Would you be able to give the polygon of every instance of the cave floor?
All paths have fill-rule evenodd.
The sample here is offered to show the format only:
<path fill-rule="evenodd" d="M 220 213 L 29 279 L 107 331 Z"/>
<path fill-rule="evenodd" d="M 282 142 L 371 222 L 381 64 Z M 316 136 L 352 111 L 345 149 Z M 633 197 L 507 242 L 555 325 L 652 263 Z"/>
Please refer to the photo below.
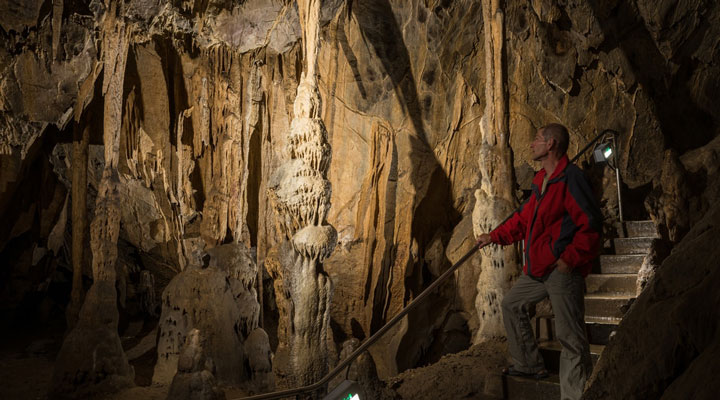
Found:
<path fill-rule="evenodd" d="M 506 346 L 504 341 L 488 341 L 461 352 L 444 356 L 434 364 L 405 371 L 387 381 L 383 397 L 409 399 L 431 397 L 437 399 L 496 399 L 500 396 L 494 396 L 493 379 L 486 379 L 495 375 L 506 362 Z M 46 399 L 52 378 L 54 361 L 62 343 L 65 330 L 64 324 L 57 322 L 46 325 L 4 330 L 0 339 L 0 388 L 0 399 L 35 400 Z M 167 395 L 167 386 L 150 384 L 155 359 L 153 350 L 148 353 L 131 361 L 136 373 L 135 387 L 103 398 L 113 400 L 133 400 L 137 399 L 164 400 Z M 227 399 L 235 399 L 247 395 L 240 388 L 224 387 Z"/>
<path fill-rule="evenodd" d="M 502 385 L 499 372 L 507 363 L 507 347 L 504 340 L 490 340 L 473 346 L 469 349 L 453 354 L 444 355 L 438 362 L 424 367 L 408 370 L 389 380 L 387 384 L 401 399 L 420 399 L 424 398 L 443 399 L 482 399 L 493 400 L 502 398 Z"/>
<path fill-rule="evenodd" d="M 22 326 L 22 324 L 6 326 L 2 331 L 0 339 L 0 399 L 46 399 L 49 386 L 52 378 L 54 361 L 62 343 L 64 328 L 62 323 L 52 322 L 44 326 Z"/>

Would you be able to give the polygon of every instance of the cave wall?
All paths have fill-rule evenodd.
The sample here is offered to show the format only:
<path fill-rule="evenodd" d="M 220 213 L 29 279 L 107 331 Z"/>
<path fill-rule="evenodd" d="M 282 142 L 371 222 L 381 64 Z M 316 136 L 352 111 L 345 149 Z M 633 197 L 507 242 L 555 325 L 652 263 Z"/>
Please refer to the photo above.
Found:
<path fill-rule="evenodd" d="M 338 230 L 338 246 L 324 265 L 334 285 L 331 320 L 335 342 L 370 336 L 472 245 L 473 190 L 478 186 L 479 119 L 483 116 L 485 84 L 482 11 L 479 1 L 331 0 L 323 2 L 318 60 L 319 88 L 324 106 L 322 114 L 334 155 L 327 175 L 333 189 L 327 221 Z M 132 249 L 133 256 L 117 261 L 160 276 L 158 292 L 176 274 L 201 259 L 207 250 L 223 243 L 238 242 L 257 249 L 258 264 L 284 239 L 267 193 L 269 176 L 289 157 L 286 150 L 294 97 L 303 66 L 296 2 L 264 0 L 228 1 L 134 0 L 119 8 L 131 34 L 123 89 L 118 168 L 122 201 L 120 241 Z M 506 1 L 506 59 L 511 149 L 518 191 L 527 187 L 535 165 L 528 164 L 529 144 L 537 128 L 552 121 L 567 125 L 571 134 L 571 155 L 604 128 L 620 131 L 620 167 L 628 191 L 668 193 L 656 163 L 668 148 L 679 157 L 717 137 L 720 111 L 712 96 L 719 84 L 718 44 L 720 7 L 712 1 L 565 1 Z M 54 2 L 35 0 L 22 7 L 9 0 L 0 3 L 0 214 L 7 223 L 0 228 L 0 273 L 3 277 L 2 307 L 13 310 L 27 294 L 41 287 L 58 262 L 60 247 L 49 253 L 52 225 L 67 229 L 63 210 L 69 178 L 71 132 L 75 124 L 92 123 L 77 117 L 101 104 L 102 68 L 100 35 L 108 7 L 99 0 Z M 439 339 L 455 331 L 471 334 L 479 327 L 475 301 L 480 264 L 475 258 L 429 302 L 386 337 L 373 355 L 383 377 L 437 357 L 453 346 Z M 101 147 L 90 151 L 88 205 L 91 214 L 104 160 Z M 608 218 L 616 214 L 615 186 L 606 177 L 597 184 Z M 679 216 L 663 211 L 666 200 L 649 203 L 647 212 L 663 225 L 673 226 Z M 698 216 L 711 203 L 697 195 Z M 97 126 L 90 143 L 103 144 Z"/>

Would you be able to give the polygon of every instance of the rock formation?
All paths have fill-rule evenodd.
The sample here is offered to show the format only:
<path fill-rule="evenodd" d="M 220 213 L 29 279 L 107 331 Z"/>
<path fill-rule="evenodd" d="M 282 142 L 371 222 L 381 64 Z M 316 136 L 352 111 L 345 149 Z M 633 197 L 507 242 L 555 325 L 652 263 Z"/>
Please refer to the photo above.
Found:
<path fill-rule="evenodd" d="M 80 310 L 78 323 L 69 333 L 58 355 L 53 380 L 53 393 L 59 397 L 73 397 L 95 392 L 112 392 L 134 385 L 134 369 L 129 365 L 121 345 L 118 333 L 118 314 L 115 284 L 116 278 L 117 246 L 120 228 L 120 215 L 121 199 L 119 195 L 118 161 L 121 117 L 122 92 L 129 34 L 122 18 L 117 18 L 117 14 L 123 11 L 117 9 L 117 3 L 113 3 L 106 15 L 103 32 L 104 88 L 104 122 L 103 136 L 105 147 L 105 164 L 96 202 L 95 215 L 90 230 L 90 243 L 92 254 L 93 283 Z"/>
<path fill-rule="evenodd" d="M 169 384 L 175 375 L 184 350 L 184 342 L 195 328 L 202 334 L 204 355 L 213 360 L 214 369 L 213 374 L 220 383 L 238 385 L 250 379 L 250 371 L 245 370 L 246 356 L 243 343 L 258 326 L 259 307 L 254 286 L 257 272 L 255 263 L 243 244 L 226 244 L 210 250 L 211 258 L 210 264 L 206 269 L 199 265 L 191 265 L 186 270 L 175 276 L 163 292 L 157 351 L 158 357 L 153 376 L 153 382 Z"/>
<path fill-rule="evenodd" d="M 78 123 L 74 130 L 72 163 L 72 252 L 73 274 L 71 298 L 68 308 L 67 318 L 69 327 L 74 326 L 82 301 L 83 290 L 82 285 L 85 239 L 85 232 L 87 228 L 87 172 L 89 137 L 90 124 L 82 126 Z"/>
<path fill-rule="evenodd" d="M 275 388 L 275 378 L 272 366 L 272 360 L 273 356 L 271 350 L 268 335 L 262 328 L 256 328 L 248 336 L 244 344 L 248 361 L 249 368 L 250 390 L 260 393 L 270 391 Z"/>
<path fill-rule="evenodd" d="M 480 187 L 475 193 L 475 207 L 473 211 L 473 223 L 476 235 L 488 232 L 493 229 L 511 213 L 515 203 L 513 189 L 513 175 L 509 142 L 510 133 L 507 116 L 507 89 L 504 60 L 505 44 L 505 14 L 502 1 L 483 2 L 483 11 L 485 58 L 485 110 L 480 123 L 480 131 L 482 138 L 479 153 L 480 175 Z M 474 338 L 475 342 L 491 337 L 501 337 L 505 335 L 500 306 L 505 292 L 509 290 L 511 278 L 517 273 L 517 254 L 514 247 L 501 248 L 495 247 L 483 251 L 480 275 L 477 284 L 477 296 L 475 303 L 479 320 L 479 327 Z"/>
<path fill-rule="evenodd" d="M 623 320 L 614 338 L 606 348 L 596 366 L 584 399 L 650 398 L 668 399 L 679 398 L 714 398 L 718 386 L 713 383 L 713 372 L 718 365 L 718 327 L 720 303 L 717 286 L 720 279 L 716 261 L 720 255 L 714 239 L 720 232 L 720 207 L 714 204 L 702 220 L 693 227 L 659 268 L 648 286 L 633 304 Z"/>
<path fill-rule="evenodd" d="M 173 378 L 168 393 L 167 399 L 190 400 L 223 400 L 226 398 L 224 392 L 217 387 L 216 381 L 214 376 L 215 368 L 212 359 L 205 354 L 203 339 L 201 333 L 198 329 L 192 329 L 188 334 L 184 342 L 183 349 L 179 357 L 177 364 L 177 372 Z"/>
<path fill-rule="evenodd" d="M 213 352 L 216 332 L 244 351 L 242 385 L 253 376 L 269 377 L 265 343 L 257 348 L 258 358 L 251 362 L 248 335 L 262 325 L 276 365 L 290 366 L 292 335 L 305 328 L 319 339 L 311 344 L 323 360 L 309 381 L 335 362 L 340 343 L 370 337 L 472 246 L 474 229 L 487 230 L 513 208 L 537 166 L 529 162 L 529 143 L 538 127 L 557 120 L 570 128 L 572 156 L 603 128 L 616 129 L 626 219 L 653 218 L 666 242 L 676 246 L 717 200 L 719 110 L 715 99 L 720 75 L 717 38 L 720 34 L 720 7 L 710 0 L 689 2 L 552 0 L 485 2 L 476 1 L 324 0 L 318 10 L 316 36 L 308 35 L 308 3 L 267 0 L 201 0 L 51 1 L 0 1 L 0 218 L 0 317 L 9 327 L 27 319 L 43 323 L 64 310 L 78 316 L 76 329 L 104 326 L 105 346 L 122 384 L 132 382 L 116 337 L 129 320 L 157 322 L 157 303 L 166 304 L 163 319 L 183 320 L 160 293 L 172 289 L 171 303 L 188 310 L 208 310 L 211 305 L 186 299 L 177 285 L 215 293 L 217 309 L 227 306 L 232 322 L 200 324 L 220 382 L 226 366 Z M 369 351 L 375 371 L 383 380 L 498 333 L 495 308 L 517 262 L 513 253 L 488 249 L 469 263 Z M 238 280 L 227 269 L 205 255 L 229 243 L 249 248 L 258 263 Z M 595 185 L 608 217 L 616 215 L 614 184 L 605 174 Z M 320 309 L 305 308 L 295 290 L 313 291 Z M 77 371 L 83 347 L 74 361 L 62 356 L 57 371 Z M 125 40 L 126 56 L 114 57 L 111 41 Z M 128 35 L 110 34 L 111 14 Z M 278 316 L 291 314 L 314 323 L 304 326 Z M 231 332 L 228 326 L 241 320 L 243 334 Z M 183 342 L 178 338 L 171 353 L 179 358 Z M 291 368 L 276 381 L 288 385 Z M 305 267 L 307 279 L 292 276 Z M 137 381 L 151 382 L 147 371 Z M 327 243 L 310 243 L 322 235 Z M 332 302 L 327 301 L 332 279 Z"/>
<path fill-rule="evenodd" d="M 271 178 L 269 188 L 277 212 L 280 218 L 280 227 L 291 244 L 280 249 L 290 256 L 275 260 L 273 274 L 282 281 L 276 284 L 276 298 L 285 305 L 281 307 L 278 358 L 284 365 L 276 362 L 275 367 L 282 385 L 308 385 L 323 377 L 329 365 L 329 349 L 331 345 L 329 308 L 332 294 L 332 283 L 322 268 L 322 262 L 333 252 L 337 239 L 337 234 L 334 228 L 326 223 L 327 214 L 330 207 L 331 187 L 326 177 L 331 158 L 331 151 L 325 127 L 321 118 L 321 99 L 317 86 L 316 68 L 319 36 L 320 0 L 298 1 L 298 6 L 303 33 L 303 50 L 307 64 L 299 83 L 293 109 L 294 117 L 291 123 L 287 151 L 290 159 L 280 167 Z"/>

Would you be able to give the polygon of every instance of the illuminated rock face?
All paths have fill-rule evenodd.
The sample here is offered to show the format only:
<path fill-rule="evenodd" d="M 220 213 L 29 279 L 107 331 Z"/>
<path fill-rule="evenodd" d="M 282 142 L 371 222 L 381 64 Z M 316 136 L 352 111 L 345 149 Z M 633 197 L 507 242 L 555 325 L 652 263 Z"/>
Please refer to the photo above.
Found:
<path fill-rule="evenodd" d="M 154 383 L 169 384 L 176 375 L 185 344 L 194 329 L 198 329 L 202 337 L 204 353 L 213 362 L 214 368 L 211 372 L 220 383 L 237 385 L 250 380 L 251 371 L 246 370 L 245 366 L 248 359 L 243 344 L 253 331 L 258 329 L 259 306 L 255 289 L 257 268 L 250 252 L 241 244 L 225 244 L 209 250 L 211 258 L 207 269 L 195 264 L 174 277 L 164 291 L 162 297 L 162 312 L 159 325 L 158 357 L 153 376 Z"/>
<path fill-rule="evenodd" d="M 325 222 L 330 208 L 331 186 L 327 174 L 331 159 L 331 150 L 326 129 L 320 117 L 322 106 L 315 73 L 319 28 L 320 0 L 298 1 L 302 26 L 307 67 L 299 83 L 293 109 L 294 117 L 291 123 L 287 147 L 289 158 L 270 179 L 269 191 L 280 220 L 280 227 L 291 245 L 282 247 L 286 257 L 273 260 L 271 272 L 278 281 L 275 285 L 278 302 L 285 303 L 280 306 L 280 327 L 278 354 L 274 367 L 282 386 L 310 385 L 322 378 L 328 370 L 331 343 L 330 330 L 330 305 L 333 285 L 321 266 L 336 246 L 337 238 L 335 228 Z"/>
<path fill-rule="evenodd" d="M 102 265 L 100 275 L 117 282 L 118 294 L 93 288 L 87 298 L 109 307 L 118 296 L 122 316 L 142 285 L 134 276 L 152 274 L 159 296 L 173 278 L 203 264 L 203 255 L 224 244 L 239 243 L 256 250 L 258 270 L 266 269 L 262 301 L 269 344 L 285 343 L 274 359 L 291 367 L 289 351 L 296 323 L 288 319 L 276 329 L 275 303 L 282 313 L 305 318 L 296 325 L 319 337 L 333 336 L 334 342 L 368 338 L 472 246 L 474 229 L 489 228 L 507 213 L 534 173 L 528 145 L 538 126 L 559 121 L 570 127 L 572 156 L 601 129 L 613 128 L 621 132 L 619 155 L 627 206 L 645 213 L 642 201 L 668 239 L 679 240 L 717 199 L 717 134 L 720 118 L 716 98 L 720 67 L 716 59 L 720 11 L 711 1 L 688 1 L 674 8 L 658 7 L 655 1 L 611 2 L 573 0 L 564 5 L 548 0 L 503 2 L 507 92 L 507 130 L 480 129 L 496 102 L 487 97 L 495 87 L 488 66 L 482 1 L 324 0 L 319 15 L 318 36 L 305 39 L 297 2 L 272 0 L 68 1 L 0 1 L 0 219 L 0 304 L 10 309 L 45 291 L 47 280 L 62 271 L 67 224 L 63 216 L 72 173 L 71 131 L 88 131 L 87 219 L 108 214 L 95 228 L 107 233 L 107 244 L 88 234 L 80 245 L 95 258 L 80 263 L 80 282 L 93 278 L 92 265 Z M 493 265 L 516 268 L 512 255 L 498 252 L 474 257 L 444 286 L 371 350 L 378 374 L 385 378 L 409 368 L 436 360 L 458 342 L 464 346 L 484 328 L 497 335 L 480 317 L 492 314 L 508 275 L 487 276 Z M 126 59 L 107 54 L 103 36 L 111 4 L 126 4 L 114 14 L 128 26 Z M 614 180 L 596 185 L 609 217 L 616 215 Z M 336 346 L 307 343 L 332 364 Z M 112 187 L 115 204 L 98 203 L 98 194 Z M 316 296 L 306 306 L 290 289 Z M 123 376 L 128 378 L 118 347 L 113 345 Z M 242 297 L 249 308 L 256 307 L 249 289 Z M 115 133 L 103 139 L 105 118 Z M 505 148 L 493 134 L 507 131 Z M 103 180 L 106 163 L 116 174 Z M 313 314 L 294 314 L 301 305 Z"/>
<path fill-rule="evenodd" d="M 205 356 L 203 338 L 201 333 L 198 329 L 194 329 L 189 332 L 184 342 L 183 349 L 177 363 L 177 373 L 173 379 L 168 392 L 167 399 L 210 400 L 223 400 L 226 398 L 223 392 L 217 386 L 216 381 L 214 376 L 215 368 L 212 358 Z"/>

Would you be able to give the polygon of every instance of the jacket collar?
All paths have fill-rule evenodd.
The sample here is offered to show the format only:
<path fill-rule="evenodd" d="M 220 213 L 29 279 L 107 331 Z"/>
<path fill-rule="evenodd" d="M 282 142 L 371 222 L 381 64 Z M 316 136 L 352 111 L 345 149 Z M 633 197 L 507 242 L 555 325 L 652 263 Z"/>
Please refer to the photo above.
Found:
<path fill-rule="evenodd" d="M 569 163 L 569 160 L 567 154 L 564 154 L 560 159 L 553 173 L 549 178 L 549 181 L 552 181 L 557 178 L 563 175 L 566 168 Z M 543 182 L 542 181 L 547 173 L 546 169 L 542 169 L 537 175 L 539 182 Z"/>

